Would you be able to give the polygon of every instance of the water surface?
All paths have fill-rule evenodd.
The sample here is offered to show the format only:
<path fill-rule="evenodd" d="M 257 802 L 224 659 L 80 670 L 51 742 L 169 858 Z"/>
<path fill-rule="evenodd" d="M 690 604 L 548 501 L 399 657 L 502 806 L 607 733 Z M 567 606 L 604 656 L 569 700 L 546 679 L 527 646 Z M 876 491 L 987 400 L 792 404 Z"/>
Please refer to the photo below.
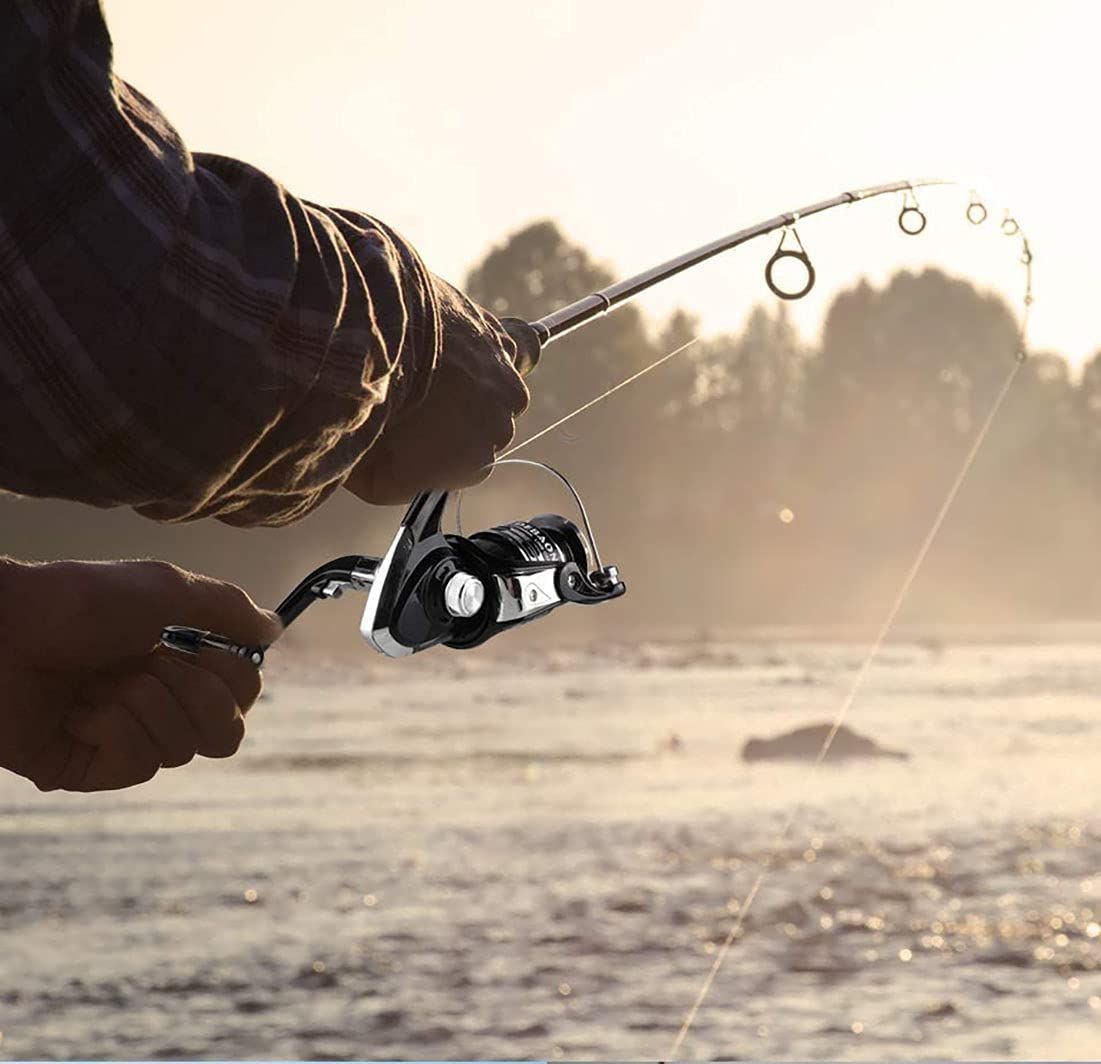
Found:
<path fill-rule="evenodd" d="M 761 642 L 707 647 L 639 647 L 538 657 L 433 654 L 360 672 L 332 668 L 305 675 L 278 664 L 239 757 L 227 762 L 196 762 L 131 792 L 94 796 L 41 795 L 12 777 L 0 779 L 0 1054 L 10 1057 L 201 1058 L 663 1058 L 783 821 L 795 805 L 799 813 L 681 1054 L 687 1057 L 844 1058 L 1089 1057 L 1101 1052 L 1101 725 L 1101 646 L 888 646 L 847 719 L 853 728 L 912 754 L 911 760 L 823 766 L 739 762 L 742 741 L 830 717 L 860 661 L 857 646 Z M 661 748 L 671 730 L 683 740 L 679 753 Z"/>

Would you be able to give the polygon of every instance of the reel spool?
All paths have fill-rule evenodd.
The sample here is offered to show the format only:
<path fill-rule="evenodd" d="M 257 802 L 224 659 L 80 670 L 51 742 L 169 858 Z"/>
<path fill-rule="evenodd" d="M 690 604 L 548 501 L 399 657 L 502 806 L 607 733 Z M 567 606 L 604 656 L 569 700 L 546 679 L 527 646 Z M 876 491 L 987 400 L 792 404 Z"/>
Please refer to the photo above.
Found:
<path fill-rule="evenodd" d="M 372 647 L 387 657 L 400 658 L 441 644 L 456 649 L 471 649 L 516 626 L 540 618 L 564 603 L 594 604 L 620 597 L 627 590 L 615 566 L 602 564 L 585 508 L 567 478 L 543 463 L 514 459 L 496 463 L 534 465 L 556 476 L 569 490 L 581 511 L 581 526 L 560 515 L 547 514 L 499 525 L 469 536 L 441 531 L 442 517 L 450 495 L 447 491 L 422 492 L 412 501 L 384 557 L 354 556 L 339 557 L 313 571 L 285 598 L 276 611 L 286 628 L 317 600 L 339 598 L 347 590 L 367 590 L 368 596 L 360 626 L 361 634 Z M 192 655 L 205 646 L 220 649 L 261 665 L 267 648 L 243 646 L 217 634 L 174 625 L 162 631 L 161 644 Z"/>

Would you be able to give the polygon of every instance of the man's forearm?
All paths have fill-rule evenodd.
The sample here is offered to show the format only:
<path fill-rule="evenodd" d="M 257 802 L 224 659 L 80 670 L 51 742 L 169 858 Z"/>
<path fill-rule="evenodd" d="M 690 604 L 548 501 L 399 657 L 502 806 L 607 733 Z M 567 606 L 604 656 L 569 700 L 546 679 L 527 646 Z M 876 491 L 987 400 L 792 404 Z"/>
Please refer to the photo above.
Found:
<path fill-rule="evenodd" d="M 0 15 L 0 189 L 0 489 L 107 505 L 130 505 L 159 520 L 215 516 L 237 524 L 282 524 L 308 513 L 343 482 L 398 405 L 416 401 L 427 386 L 440 345 L 439 305 L 434 284 L 413 250 L 391 231 L 364 215 L 324 209 L 291 196 L 269 177 L 236 160 L 190 153 L 151 103 L 110 74 L 110 46 L 99 5 L 93 0 L 49 4 L 19 0 Z"/>

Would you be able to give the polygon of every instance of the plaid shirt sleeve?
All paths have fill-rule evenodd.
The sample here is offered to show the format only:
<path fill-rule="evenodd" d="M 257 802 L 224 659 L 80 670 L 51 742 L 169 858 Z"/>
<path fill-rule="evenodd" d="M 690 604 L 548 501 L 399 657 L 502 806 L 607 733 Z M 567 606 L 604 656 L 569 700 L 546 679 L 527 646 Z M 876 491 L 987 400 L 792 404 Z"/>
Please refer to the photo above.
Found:
<path fill-rule="evenodd" d="M 414 251 L 394 232 L 367 215 L 324 208 L 291 196 L 277 182 L 242 161 L 189 152 L 156 107 L 111 72 L 111 44 L 99 0 L 5 0 L 0 6 L 0 489 L 30 496 L 62 497 L 101 506 L 130 506 L 159 521 L 215 517 L 234 524 L 286 524 L 307 514 L 340 485 L 379 435 L 390 412 L 423 396 L 437 358 L 441 332 L 438 288 Z"/>

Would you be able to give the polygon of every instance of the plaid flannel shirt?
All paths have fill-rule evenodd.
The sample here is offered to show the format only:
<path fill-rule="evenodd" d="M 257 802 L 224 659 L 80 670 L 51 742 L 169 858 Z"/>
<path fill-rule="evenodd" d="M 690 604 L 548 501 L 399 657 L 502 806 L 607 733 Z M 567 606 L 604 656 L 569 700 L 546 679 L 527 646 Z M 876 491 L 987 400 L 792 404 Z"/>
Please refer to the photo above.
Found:
<path fill-rule="evenodd" d="M 213 516 L 233 524 L 286 524 L 308 513 L 338 487 L 377 438 L 390 412 L 424 395 L 441 343 L 439 288 L 413 249 L 388 227 L 363 214 L 320 207 L 290 195 L 276 181 L 241 161 L 189 151 L 152 103 L 112 73 L 110 38 L 98 0 L 4 0 L 0 7 L 0 489 L 23 495 L 67 498 L 99 506 L 131 506 L 155 520 L 182 520 Z"/>

